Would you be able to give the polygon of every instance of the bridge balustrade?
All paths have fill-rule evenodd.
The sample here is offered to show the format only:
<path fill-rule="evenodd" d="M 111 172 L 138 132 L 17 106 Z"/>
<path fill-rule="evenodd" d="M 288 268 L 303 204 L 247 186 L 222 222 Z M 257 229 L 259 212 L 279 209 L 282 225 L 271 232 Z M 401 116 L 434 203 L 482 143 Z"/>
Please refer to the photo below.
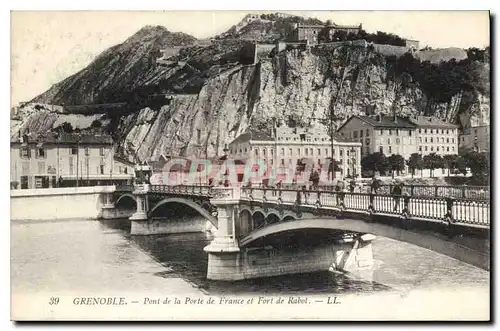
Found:
<path fill-rule="evenodd" d="M 403 188 L 403 192 L 411 196 L 440 197 L 466 198 L 469 199 L 490 199 L 490 188 L 487 186 L 471 186 L 449 185 L 445 186 L 433 185 L 405 185 Z M 377 193 L 388 194 L 392 194 L 393 185 L 383 185 L 378 189 Z"/>
<path fill-rule="evenodd" d="M 342 192 L 335 192 L 319 190 L 313 191 L 306 191 L 295 189 L 253 188 L 242 188 L 240 197 L 254 201 L 271 202 L 282 204 L 298 204 L 304 206 L 313 206 L 321 208 L 339 208 L 343 207 L 348 210 L 368 212 L 373 207 L 373 212 L 386 214 L 399 215 L 406 213 L 409 217 L 440 221 L 449 220 L 455 222 L 485 226 L 489 226 L 489 201 L 485 200 L 457 199 L 446 197 L 400 195 Z"/>

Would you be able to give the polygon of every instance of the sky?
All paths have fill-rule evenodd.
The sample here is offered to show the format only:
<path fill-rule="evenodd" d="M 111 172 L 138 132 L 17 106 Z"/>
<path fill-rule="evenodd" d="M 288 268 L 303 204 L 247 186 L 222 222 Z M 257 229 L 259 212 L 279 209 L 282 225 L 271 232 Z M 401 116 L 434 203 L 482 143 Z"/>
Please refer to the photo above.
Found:
<path fill-rule="evenodd" d="M 56 83 L 84 68 L 98 55 L 106 49 L 123 41 L 146 25 L 161 25 L 173 32 L 182 31 L 200 39 L 210 37 L 225 31 L 233 25 L 238 23 L 247 13 L 268 13 L 277 11 L 256 12 L 252 11 L 12 11 L 11 16 L 11 107 L 22 101 L 27 101 L 46 90 Z M 477 47 L 482 48 L 489 45 L 490 36 L 489 27 L 489 13 L 484 11 L 299 11 L 279 11 L 309 17 L 315 17 L 325 21 L 329 19 L 338 24 L 363 24 L 363 29 L 369 32 L 381 31 L 394 33 L 404 38 L 419 40 L 421 48 L 427 45 L 434 48 L 449 47 L 458 47 L 462 48 Z"/>

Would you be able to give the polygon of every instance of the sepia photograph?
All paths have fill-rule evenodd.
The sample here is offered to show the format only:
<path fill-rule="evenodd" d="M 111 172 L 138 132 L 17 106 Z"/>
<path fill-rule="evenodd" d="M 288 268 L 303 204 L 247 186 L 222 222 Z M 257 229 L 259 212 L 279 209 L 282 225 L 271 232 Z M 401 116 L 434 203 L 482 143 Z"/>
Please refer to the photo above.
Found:
<path fill-rule="evenodd" d="M 10 12 L 10 317 L 12 321 L 305 321 L 491 321 L 491 189 L 490 124 L 491 92 L 490 11 L 308 11 L 270 10 L 167 11 L 15 11 Z"/>

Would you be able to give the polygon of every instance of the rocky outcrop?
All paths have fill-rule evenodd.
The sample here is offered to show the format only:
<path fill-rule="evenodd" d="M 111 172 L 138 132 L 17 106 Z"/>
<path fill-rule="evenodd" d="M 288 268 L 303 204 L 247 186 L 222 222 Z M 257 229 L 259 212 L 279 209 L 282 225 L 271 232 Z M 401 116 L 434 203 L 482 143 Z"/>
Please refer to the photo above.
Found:
<path fill-rule="evenodd" d="M 387 56 L 394 55 L 394 46 L 381 49 L 352 45 L 326 45 L 310 48 L 304 46 L 288 47 L 284 50 L 255 58 L 255 46 L 251 42 L 240 40 L 218 40 L 208 45 L 186 47 L 170 58 L 173 63 L 162 67 L 156 63 L 160 48 L 193 43 L 194 38 L 181 34 L 173 34 L 162 27 L 147 27 L 123 43 L 104 52 L 88 67 L 59 83 L 35 99 L 53 104 L 75 104 L 106 103 L 126 101 L 129 107 L 126 112 L 105 114 L 111 119 L 118 152 L 134 160 L 157 159 L 161 154 L 209 157 L 223 154 L 223 147 L 249 127 L 270 133 L 274 124 L 279 122 L 306 125 L 314 118 L 325 119 L 333 110 L 335 126 L 341 125 L 349 116 L 359 114 L 395 113 L 403 115 L 435 115 L 466 127 L 472 123 L 489 120 L 489 65 L 478 62 L 471 76 L 475 81 L 472 89 L 455 92 L 445 103 L 432 100 L 419 86 L 417 78 L 410 75 L 396 75 Z M 30 115 L 29 125 L 26 118 L 18 120 L 34 130 L 49 130 L 61 123 L 61 115 L 50 112 Z M 424 56 L 431 61 L 447 56 L 458 61 L 464 53 L 452 51 L 427 56 L 421 51 L 416 57 Z M 150 95 L 160 95 L 153 105 L 149 100 Z M 142 103 L 136 103 L 138 97 Z"/>

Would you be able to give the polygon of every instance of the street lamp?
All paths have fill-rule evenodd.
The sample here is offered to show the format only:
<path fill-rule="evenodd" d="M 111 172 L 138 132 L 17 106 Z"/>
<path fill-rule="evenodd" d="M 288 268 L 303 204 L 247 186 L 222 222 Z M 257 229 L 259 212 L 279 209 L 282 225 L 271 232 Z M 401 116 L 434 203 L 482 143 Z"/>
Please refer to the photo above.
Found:
<path fill-rule="evenodd" d="M 77 169 L 77 174 L 76 183 L 76 187 L 79 187 L 79 166 L 80 168 L 79 159 L 79 145 L 81 137 L 79 133 L 76 135 L 77 149 L 77 163 L 76 161 Z"/>
<path fill-rule="evenodd" d="M 355 166 L 356 158 L 356 151 L 354 147 L 352 147 L 351 150 L 351 155 L 352 171 L 352 175 L 354 179 L 356 176 L 356 170 Z"/>

